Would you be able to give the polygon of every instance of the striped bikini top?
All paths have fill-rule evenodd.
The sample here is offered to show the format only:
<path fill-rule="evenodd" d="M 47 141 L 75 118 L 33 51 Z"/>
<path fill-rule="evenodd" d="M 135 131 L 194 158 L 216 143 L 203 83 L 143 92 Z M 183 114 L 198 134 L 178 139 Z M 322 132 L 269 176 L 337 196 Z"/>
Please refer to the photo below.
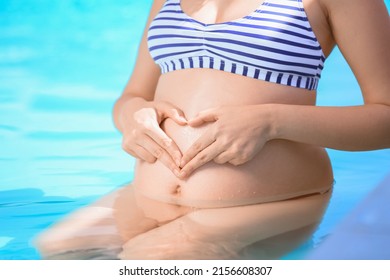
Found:
<path fill-rule="evenodd" d="M 148 45 L 151 56 L 160 67 L 162 73 L 183 69 L 194 68 L 207 68 L 220 70 L 274 83 L 312 90 L 317 88 L 318 83 L 325 59 L 322 49 L 310 25 L 301 0 L 265 0 L 255 11 L 244 17 L 227 22 L 212 24 L 205 24 L 190 17 L 181 8 L 180 0 L 167 0 L 162 8 L 150 25 L 148 32 Z"/>

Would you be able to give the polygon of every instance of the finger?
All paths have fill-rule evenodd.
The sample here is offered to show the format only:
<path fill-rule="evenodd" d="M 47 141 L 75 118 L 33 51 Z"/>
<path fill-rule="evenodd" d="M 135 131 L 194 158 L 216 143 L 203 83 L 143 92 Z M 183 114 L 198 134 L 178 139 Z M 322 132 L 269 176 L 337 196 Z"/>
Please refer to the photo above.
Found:
<path fill-rule="evenodd" d="M 180 178 L 183 178 L 182 179 L 187 177 L 198 168 L 212 160 L 221 153 L 221 146 L 215 143 L 214 141 L 214 143 L 203 150 L 199 153 L 189 162 L 184 166 L 180 172 Z"/>
<path fill-rule="evenodd" d="M 236 166 L 241 165 L 249 161 L 253 158 L 254 154 L 253 156 L 249 156 L 249 154 L 242 153 L 238 155 L 237 155 L 230 160 L 229 161 L 231 164 Z"/>
<path fill-rule="evenodd" d="M 172 158 L 167 152 L 166 150 L 165 150 L 150 138 L 147 136 L 143 139 L 142 143 L 142 147 L 143 146 L 145 150 L 149 151 L 152 155 L 160 161 L 168 168 L 169 168 L 177 177 L 180 171 L 180 170 L 175 162 Z"/>
<path fill-rule="evenodd" d="M 221 154 L 214 158 L 214 162 L 218 164 L 223 164 L 228 163 L 231 159 L 232 161 L 232 154 L 227 151 L 226 151 L 222 153 Z"/>
<path fill-rule="evenodd" d="M 171 109 L 167 111 L 167 117 L 171 118 L 173 120 L 180 125 L 186 125 L 188 122 L 184 115 L 184 114 L 181 110 L 177 109 Z"/>
<path fill-rule="evenodd" d="M 235 158 L 231 160 L 228 162 L 235 166 L 241 165 L 247 162 L 247 160 L 240 158 Z"/>
<path fill-rule="evenodd" d="M 149 129 L 146 130 L 146 134 L 165 150 L 166 150 L 178 166 L 180 166 L 181 162 L 182 154 L 180 150 L 174 141 L 170 138 L 168 136 L 157 124 Z"/>
<path fill-rule="evenodd" d="M 138 146 L 134 147 L 134 151 L 135 153 L 138 157 L 139 158 L 149 163 L 154 163 L 156 161 L 156 157 L 154 157 L 151 153 L 146 150 L 141 146 L 137 145 Z"/>
<path fill-rule="evenodd" d="M 163 103 L 161 103 L 160 107 L 158 109 L 161 115 L 160 116 L 159 122 L 162 122 L 164 119 L 169 118 L 173 119 L 174 121 L 180 125 L 186 125 L 188 121 L 186 119 L 183 111 L 169 103 L 165 102 Z"/>
<path fill-rule="evenodd" d="M 244 164 L 250 161 L 255 157 L 258 152 L 255 145 L 251 144 L 244 144 L 245 148 L 238 148 L 229 154 L 232 154 L 232 158 L 228 162 L 236 166 Z"/>
<path fill-rule="evenodd" d="M 162 153 L 158 159 L 160 161 L 169 169 L 170 169 L 173 174 L 178 177 L 180 177 L 180 170 L 176 163 L 175 163 L 171 157 L 168 153 L 164 152 L 165 153 Z"/>
<path fill-rule="evenodd" d="M 122 142 L 122 149 L 127 153 L 135 157 L 136 157 L 136 155 L 134 151 L 130 148 L 127 142 L 123 141 Z"/>
<path fill-rule="evenodd" d="M 192 144 L 188 150 L 184 153 L 182 158 L 181 161 L 180 167 L 183 167 L 189 162 L 198 154 L 207 147 L 214 143 L 216 139 L 210 131 L 206 131 L 196 142 Z"/>
<path fill-rule="evenodd" d="M 218 120 L 217 111 L 216 109 L 209 109 L 201 112 L 194 118 L 188 121 L 188 125 L 192 126 L 193 127 L 199 126 L 207 122 L 213 122 L 217 120 Z"/>
<path fill-rule="evenodd" d="M 127 153 L 136 158 L 140 158 L 139 157 L 134 151 L 131 147 L 132 147 L 129 141 L 128 142 L 128 138 L 124 137 L 123 136 L 122 143 L 122 149 Z"/>

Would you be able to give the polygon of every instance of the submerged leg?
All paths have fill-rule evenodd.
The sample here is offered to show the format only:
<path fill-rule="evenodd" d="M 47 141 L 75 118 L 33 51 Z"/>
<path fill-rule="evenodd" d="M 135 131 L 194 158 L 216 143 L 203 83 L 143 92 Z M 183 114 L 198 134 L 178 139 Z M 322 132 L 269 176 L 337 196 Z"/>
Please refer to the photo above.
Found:
<path fill-rule="evenodd" d="M 268 203 L 244 206 L 210 209 L 200 209 L 189 213 L 166 224 L 138 235 L 128 241 L 123 247 L 123 251 L 119 257 L 123 259 L 206 259 L 277 258 L 297 246 L 309 236 L 320 221 L 329 202 L 330 192 L 327 193 Z M 247 255 L 248 250 L 252 246 L 262 249 L 259 255 Z"/>
<path fill-rule="evenodd" d="M 42 258 L 71 259 L 80 259 L 91 258 L 91 250 L 96 250 L 96 248 L 116 248 L 120 247 L 121 241 L 113 221 L 113 210 L 112 206 L 114 201 L 115 193 L 112 193 L 89 206 L 81 208 L 63 219 L 59 222 L 39 235 L 34 241 L 35 245 L 41 253 Z"/>
<path fill-rule="evenodd" d="M 139 234 L 150 230 L 166 222 L 176 218 L 186 213 L 187 209 L 150 200 L 136 193 L 133 187 L 129 185 L 112 192 L 96 202 L 72 213 L 61 221 L 38 236 L 34 242 L 41 254 L 43 258 L 60 259 L 89 259 L 93 258 L 106 259 L 117 258 L 117 255 L 125 241 Z"/>

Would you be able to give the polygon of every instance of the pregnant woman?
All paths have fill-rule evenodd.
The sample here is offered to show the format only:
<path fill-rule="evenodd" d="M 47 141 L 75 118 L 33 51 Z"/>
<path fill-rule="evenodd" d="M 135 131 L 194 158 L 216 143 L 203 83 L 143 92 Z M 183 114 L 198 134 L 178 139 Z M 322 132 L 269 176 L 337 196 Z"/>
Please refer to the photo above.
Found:
<path fill-rule="evenodd" d="M 129 82 L 114 108 L 114 122 L 123 135 L 123 149 L 137 159 L 134 179 L 132 183 L 74 214 L 41 236 L 38 243 L 43 255 L 60 257 L 61 253 L 83 249 L 90 252 L 109 247 L 124 259 L 210 259 L 233 258 L 278 258 L 307 238 L 321 219 L 330 197 L 333 180 L 332 168 L 324 147 L 343 150 L 370 150 L 390 147 L 390 27 L 388 13 L 382 0 L 155 0 L 139 50 L 137 62 Z M 363 106 L 339 107 L 316 107 L 316 91 L 325 59 L 337 44 L 357 77 L 365 102 Z M 74 254 L 75 258 L 81 258 L 82 254 Z"/>

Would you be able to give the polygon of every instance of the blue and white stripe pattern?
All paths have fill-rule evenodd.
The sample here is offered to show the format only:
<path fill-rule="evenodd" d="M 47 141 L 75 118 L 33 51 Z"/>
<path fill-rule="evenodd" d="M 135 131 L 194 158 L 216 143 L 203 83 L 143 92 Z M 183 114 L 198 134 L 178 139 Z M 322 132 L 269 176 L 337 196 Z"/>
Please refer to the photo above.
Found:
<path fill-rule="evenodd" d="M 309 23 L 301 0 L 265 0 L 257 10 L 242 18 L 223 23 L 211 24 L 205 24 L 196 20 L 185 14 L 181 8 L 180 0 L 167 0 L 159 13 L 150 25 L 148 33 L 148 44 L 151 55 L 164 73 L 181 69 L 196 68 L 205 68 L 216 69 L 257 79 L 310 90 L 316 90 L 325 59 L 322 49 Z"/>

